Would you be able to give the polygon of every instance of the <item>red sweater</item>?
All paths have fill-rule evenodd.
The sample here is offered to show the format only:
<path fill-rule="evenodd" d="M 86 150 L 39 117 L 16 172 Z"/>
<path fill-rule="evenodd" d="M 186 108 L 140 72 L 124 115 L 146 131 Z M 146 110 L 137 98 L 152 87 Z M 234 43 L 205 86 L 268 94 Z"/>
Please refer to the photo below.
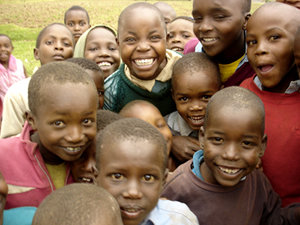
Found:
<path fill-rule="evenodd" d="M 30 141 L 30 133 L 33 129 L 26 122 L 20 136 L 3 139 L 0 139 L 0 170 L 5 180 L 9 187 L 9 191 L 5 208 L 7 209 L 26 206 L 31 206 L 38 207 L 44 198 L 56 190 L 38 147 L 36 143 Z M 70 174 L 70 169 L 67 164 L 67 174 L 65 184 L 73 183 L 74 179 Z"/>
<path fill-rule="evenodd" d="M 265 132 L 268 137 L 267 147 L 264 155 L 262 158 L 263 170 L 272 184 L 273 188 L 281 197 L 283 207 L 294 202 L 300 202 L 300 93 L 296 92 L 289 94 L 274 93 L 260 90 L 254 82 L 254 77 L 245 80 L 240 86 L 248 89 L 252 91 L 260 97 L 264 104 L 266 113 L 265 120 Z"/>

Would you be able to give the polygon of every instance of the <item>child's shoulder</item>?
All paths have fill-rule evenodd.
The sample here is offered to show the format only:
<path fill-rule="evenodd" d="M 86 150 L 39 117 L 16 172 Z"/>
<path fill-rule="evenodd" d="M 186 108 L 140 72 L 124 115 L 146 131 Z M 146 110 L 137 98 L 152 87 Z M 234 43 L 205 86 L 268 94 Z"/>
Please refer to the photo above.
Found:
<path fill-rule="evenodd" d="M 190 210 L 186 204 L 177 201 L 165 200 L 159 199 L 159 200 L 156 206 L 150 213 L 148 217 L 148 219 L 152 221 L 155 224 L 174 224 L 174 221 L 176 221 L 176 224 L 198 224 L 198 222 L 197 218 L 194 213 Z"/>

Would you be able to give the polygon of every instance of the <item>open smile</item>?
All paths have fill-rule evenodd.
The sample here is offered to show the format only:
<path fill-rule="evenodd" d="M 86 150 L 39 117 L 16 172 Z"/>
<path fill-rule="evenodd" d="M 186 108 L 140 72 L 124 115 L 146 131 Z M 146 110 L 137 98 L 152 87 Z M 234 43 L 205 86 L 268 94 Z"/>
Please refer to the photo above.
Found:
<path fill-rule="evenodd" d="M 90 184 L 94 183 L 94 179 L 89 177 L 79 177 L 78 180 L 80 183 L 92 183 Z"/>
<path fill-rule="evenodd" d="M 107 61 L 101 61 L 103 62 L 99 62 L 97 63 L 99 67 L 103 70 L 108 70 L 112 67 L 114 63 Z"/>
<path fill-rule="evenodd" d="M 202 125 L 204 122 L 204 116 L 191 116 L 187 118 L 194 124 L 197 125 Z"/>
<path fill-rule="evenodd" d="M 265 74 L 271 71 L 274 67 L 275 66 L 271 64 L 267 64 L 265 65 L 261 65 L 257 67 L 259 71 L 261 74 Z"/>
<path fill-rule="evenodd" d="M 132 61 L 139 67 L 146 67 L 151 66 L 155 63 L 156 59 L 157 58 L 149 58 L 145 59 L 137 59 Z"/>
<path fill-rule="evenodd" d="M 122 216 L 123 217 L 130 219 L 135 219 L 145 210 L 141 207 L 137 206 L 131 206 L 127 205 L 129 206 L 120 207 Z"/>
<path fill-rule="evenodd" d="M 75 155 L 82 151 L 83 147 L 84 146 L 80 146 L 78 147 L 62 147 L 64 150 L 66 152 L 70 155 Z"/>
<path fill-rule="evenodd" d="M 220 166 L 217 166 L 221 172 L 225 173 L 227 175 L 236 175 L 243 170 L 239 168 L 232 168 Z"/>

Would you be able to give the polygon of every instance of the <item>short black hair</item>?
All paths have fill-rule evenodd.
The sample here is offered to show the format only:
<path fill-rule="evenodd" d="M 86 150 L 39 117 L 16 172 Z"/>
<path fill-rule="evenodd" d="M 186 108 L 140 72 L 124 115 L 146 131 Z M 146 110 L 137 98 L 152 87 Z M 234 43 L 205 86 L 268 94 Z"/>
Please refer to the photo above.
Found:
<path fill-rule="evenodd" d="M 204 130 L 210 120 L 209 118 L 215 111 L 220 110 L 224 107 L 229 107 L 238 109 L 242 109 L 246 108 L 257 111 L 261 117 L 261 127 L 262 135 L 264 134 L 265 124 L 265 114 L 264 105 L 262 101 L 256 94 L 249 90 L 242 87 L 235 86 L 231 86 L 223 89 L 217 92 L 212 96 L 207 105 L 205 117 L 204 122 Z"/>
<path fill-rule="evenodd" d="M 218 64 L 215 62 L 204 53 L 194 52 L 193 52 L 186 55 L 185 55 L 177 61 L 174 65 L 172 72 L 172 79 L 171 77 L 172 88 L 174 87 L 174 83 L 177 77 L 178 77 L 184 74 L 187 74 L 187 72 L 191 75 L 196 72 L 201 71 L 208 71 L 207 75 L 208 74 L 212 76 L 215 76 L 215 80 L 219 86 L 220 88 L 222 84 Z"/>
<path fill-rule="evenodd" d="M 1 36 L 6 37 L 10 40 L 10 42 L 13 47 L 11 39 L 8 35 L 4 34 L 0 34 L 0 38 Z"/>
<path fill-rule="evenodd" d="M 97 91 L 93 80 L 86 72 L 83 68 L 73 63 L 62 61 L 64 62 L 50 62 L 42 66 L 33 74 L 29 83 L 28 90 L 28 102 L 30 111 L 35 115 L 39 106 L 43 104 L 43 90 L 45 86 L 49 85 L 49 83 L 61 84 L 70 83 L 81 83 L 91 85 L 95 90 L 95 95 L 97 95 Z"/>
<path fill-rule="evenodd" d="M 190 17 L 186 16 L 179 16 L 177 17 L 170 22 L 171 23 L 177 20 L 182 19 L 188 21 L 192 23 L 194 23 L 194 19 Z"/>
<path fill-rule="evenodd" d="M 134 3 L 126 7 L 121 13 L 118 20 L 118 36 L 119 34 L 120 28 L 123 21 L 123 16 L 127 15 L 130 12 L 136 9 L 147 9 L 152 10 L 157 13 L 161 21 L 162 26 L 166 33 L 166 27 L 164 18 L 161 12 L 158 8 L 153 5 L 149 3 L 143 2 L 136 2 L 138 3 Z M 152 18 L 154 17 L 150 18 L 148 19 L 150 20 L 154 19 Z"/>
<path fill-rule="evenodd" d="M 75 44 L 75 40 L 73 35 L 72 33 L 64 24 L 60 23 L 53 23 L 51 24 L 50 24 L 43 28 L 38 35 L 36 42 L 36 48 L 39 48 L 41 43 L 40 44 L 42 37 L 43 39 L 44 34 L 49 27 L 56 25 L 60 25 L 66 28 L 70 33 L 72 38 L 73 44 Z"/>
<path fill-rule="evenodd" d="M 242 11 L 243 13 L 247 13 L 251 11 L 251 7 L 252 1 L 250 0 L 242 0 L 243 2 Z"/>
<path fill-rule="evenodd" d="M 64 22 L 66 25 L 66 17 L 68 12 L 71 11 L 77 11 L 75 10 L 83 11 L 86 15 L 88 20 L 88 24 L 90 24 L 90 20 L 89 15 L 87 11 L 87 10 L 80 6 L 76 5 L 75 5 L 71 7 L 65 12 L 64 17 Z"/>
<path fill-rule="evenodd" d="M 74 63 L 78 65 L 82 68 L 86 70 L 88 70 L 100 72 L 100 73 L 104 78 L 104 74 L 100 67 L 98 66 L 96 62 L 90 59 L 81 57 L 79 58 L 71 58 L 64 60 L 67 62 L 69 62 Z"/>
<path fill-rule="evenodd" d="M 37 209 L 32 222 L 33 225 L 47 224 L 58 225 L 76 225 L 89 224 L 93 225 L 100 224 L 114 224 L 119 225 L 123 224 L 122 221 L 119 205 L 114 197 L 104 189 L 95 185 L 79 183 L 75 183 L 63 187 L 50 194 L 45 198 Z"/>
<path fill-rule="evenodd" d="M 113 122 L 122 118 L 123 117 L 119 114 L 115 112 L 108 110 L 98 109 L 97 112 L 97 131 L 101 131 L 102 130 L 108 125 Z"/>
<path fill-rule="evenodd" d="M 116 121 L 106 126 L 102 131 L 98 133 L 96 141 L 96 163 L 98 170 L 100 169 L 99 165 L 101 156 L 106 145 L 110 145 L 112 143 L 116 143 L 120 141 L 125 141 L 127 140 L 135 142 L 142 141 L 146 141 L 155 145 L 157 149 L 161 152 L 162 162 L 161 168 L 163 173 L 166 169 L 168 160 L 167 149 L 167 144 L 165 139 L 158 129 L 153 126 L 147 122 L 137 118 L 123 118 Z"/>

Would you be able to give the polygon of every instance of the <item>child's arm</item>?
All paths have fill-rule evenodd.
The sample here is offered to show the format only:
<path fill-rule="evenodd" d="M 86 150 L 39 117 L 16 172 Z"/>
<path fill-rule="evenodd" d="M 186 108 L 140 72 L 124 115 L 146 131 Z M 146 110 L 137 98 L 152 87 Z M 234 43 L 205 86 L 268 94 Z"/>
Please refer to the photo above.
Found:
<path fill-rule="evenodd" d="M 180 136 L 173 136 L 173 143 L 172 150 L 171 150 L 173 154 L 179 161 L 183 163 L 187 161 L 192 158 L 194 153 L 200 149 L 200 144 L 198 140 L 192 137 Z"/>

